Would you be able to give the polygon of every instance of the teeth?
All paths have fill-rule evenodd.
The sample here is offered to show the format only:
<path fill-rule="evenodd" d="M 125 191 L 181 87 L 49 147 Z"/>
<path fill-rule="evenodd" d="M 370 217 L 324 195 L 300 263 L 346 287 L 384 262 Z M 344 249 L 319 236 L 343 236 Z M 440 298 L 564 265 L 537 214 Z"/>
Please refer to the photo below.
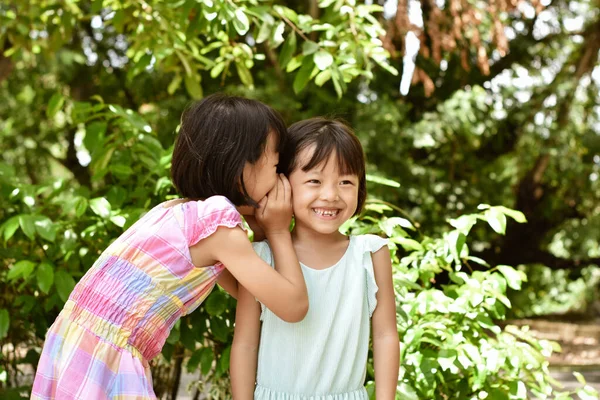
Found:
<path fill-rule="evenodd" d="M 339 210 L 333 210 L 317 209 L 313 209 L 314 212 L 319 215 L 324 216 L 334 216 L 338 214 Z"/>

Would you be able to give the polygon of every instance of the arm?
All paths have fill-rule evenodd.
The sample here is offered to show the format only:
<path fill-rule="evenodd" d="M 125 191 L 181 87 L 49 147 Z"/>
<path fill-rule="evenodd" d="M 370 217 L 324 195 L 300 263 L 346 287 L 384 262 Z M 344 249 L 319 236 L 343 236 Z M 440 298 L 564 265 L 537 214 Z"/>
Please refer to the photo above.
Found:
<path fill-rule="evenodd" d="M 399 340 L 396 322 L 396 313 L 395 298 L 392 277 L 391 261 L 388 247 L 385 246 L 372 255 L 376 283 L 379 289 L 377 293 L 377 306 L 372 317 L 373 347 L 376 390 L 376 399 L 381 400 L 394 400 L 398 382 L 399 364 Z"/>
<path fill-rule="evenodd" d="M 308 310 L 308 296 L 303 274 L 293 247 L 289 230 L 292 213 L 291 198 L 291 188 L 286 178 L 281 175 L 276 186 L 260 203 L 257 212 L 257 220 L 264 228 L 274 254 L 276 271 L 256 254 L 245 232 L 240 228 L 218 227 L 214 233 L 189 248 L 194 265 L 199 266 L 213 265 L 217 261 L 222 262 L 236 280 L 281 319 L 287 322 L 297 322 L 303 319 Z"/>
<path fill-rule="evenodd" d="M 224 269 L 219 276 L 216 282 L 227 292 L 234 298 L 237 299 L 238 297 L 238 282 L 228 270 Z"/>
<path fill-rule="evenodd" d="M 239 291 L 239 298 L 236 311 L 235 328 L 231 353 L 230 368 L 231 381 L 233 398 L 236 400 L 252 400 L 254 395 L 257 367 L 259 341 L 260 337 L 260 316 L 261 310 L 260 305 L 254 298 L 245 288 L 240 286 Z"/>
<path fill-rule="evenodd" d="M 223 263 L 227 269 L 239 283 L 238 287 L 243 286 L 261 302 L 280 318 L 288 322 L 297 322 L 303 319 L 308 309 L 308 300 L 305 282 L 292 246 L 289 231 L 286 243 L 286 237 L 276 238 L 281 251 L 275 261 L 279 264 L 280 274 L 256 254 L 245 232 L 240 228 L 219 227 L 214 233 L 190 248 L 192 259 L 195 265 L 199 266 L 212 265 L 217 260 Z M 282 249 L 286 244 L 289 249 Z"/>

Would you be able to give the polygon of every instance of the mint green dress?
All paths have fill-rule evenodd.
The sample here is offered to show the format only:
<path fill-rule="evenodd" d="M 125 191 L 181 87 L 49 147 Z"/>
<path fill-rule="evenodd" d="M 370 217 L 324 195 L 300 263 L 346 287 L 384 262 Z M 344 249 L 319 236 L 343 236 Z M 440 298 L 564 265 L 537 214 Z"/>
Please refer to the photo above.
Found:
<path fill-rule="evenodd" d="M 377 305 L 376 295 L 378 288 L 375 279 L 371 254 L 386 245 L 388 241 L 374 235 L 350 236 L 350 242 L 344 256 L 334 265 L 322 270 L 316 270 L 301 264 L 308 291 L 309 301 L 309 310 L 304 320 L 298 323 L 287 323 L 280 319 L 263 305 L 261 313 L 262 323 L 257 372 L 257 383 L 254 395 L 255 400 L 369 400 L 364 386 L 370 333 L 370 319 Z M 262 259 L 273 266 L 273 257 L 267 242 L 254 243 L 255 250 Z"/>

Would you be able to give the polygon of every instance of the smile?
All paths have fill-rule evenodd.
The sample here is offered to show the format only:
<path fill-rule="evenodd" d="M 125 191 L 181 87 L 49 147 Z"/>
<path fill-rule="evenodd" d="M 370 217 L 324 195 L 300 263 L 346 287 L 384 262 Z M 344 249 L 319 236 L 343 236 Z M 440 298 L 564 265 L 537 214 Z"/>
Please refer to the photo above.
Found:
<path fill-rule="evenodd" d="M 318 215 L 322 217 L 330 217 L 328 218 L 334 217 L 338 215 L 340 210 L 338 209 L 332 209 L 316 208 L 312 208 L 313 212 Z"/>

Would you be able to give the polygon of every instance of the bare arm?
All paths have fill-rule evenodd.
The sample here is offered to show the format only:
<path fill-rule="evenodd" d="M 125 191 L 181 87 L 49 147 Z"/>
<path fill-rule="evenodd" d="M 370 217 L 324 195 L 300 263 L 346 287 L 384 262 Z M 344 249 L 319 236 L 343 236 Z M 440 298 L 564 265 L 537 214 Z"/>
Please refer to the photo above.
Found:
<path fill-rule="evenodd" d="M 396 313 L 395 298 L 392 277 L 391 261 L 388 247 L 385 246 L 372 255 L 375 277 L 379 289 L 377 295 L 377 306 L 372 317 L 373 346 L 376 393 L 377 400 L 393 400 L 395 396 L 398 378 L 399 366 L 399 340 L 396 322 Z"/>
<path fill-rule="evenodd" d="M 217 261 L 221 261 L 237 281 L 282 320 L 289 322 L 297 322 L 303 319 L 308 310 L 308 295 L 303 275 L 297 257 L 293 248 L 289 228 L 292 214 L 291 195 L 291 188 L 286 178 L 281 175 L 276 186 L 260 203 L 256 215 L 257 220 L 264 228 L 274 254 L 276 271 L 272 268 L 256 254 L 245 232 L 239 228 L 220 227 L 211 235 L 189 248 L 194 264 L 198 266 L 212 265 Z"/>
<path fill-rule="evenodd" d="M 238 299 L 238 282 L 229 271 L 226 269 L 222 271 L 217 280 L 217 283 L 234 298 Z"/>
<path fill-rule="evenodd" d="M 260 305 L 255 300 L 253 296 L 244 287 L 240 286 L 239 291 L 239 298 L 236 311 L 236 315 L 234 336 L 231 353 L 230 368 L 231 381 L 233 398 L 236 400 L 252 400 L 254 396 L 256 378 L 258 354 L 258 350 L 260 338 Z"/>
<path fill-rule="evenodd" d="M 238 288 L 243 286 L 276 315 L 287 322 L 297 322 L 303 319 L 308 309 L 308 299 L 304 279 L 291 243 L 291 239 L 288 232 L 287 244 L 284 236 L 279 238 L 280 257 L 276 258 L 281 274 L 276 271 L 259 257 L 255 252 L 245 232 L 240 228 L 219 227 L 214 233 L 190 248 L 191 255 L 195 265 L 210 265 L 217 261 L 222 262 L 235 279 L 239 282 Z M 287 245 L 290 249 L 280 249 Z"/>

